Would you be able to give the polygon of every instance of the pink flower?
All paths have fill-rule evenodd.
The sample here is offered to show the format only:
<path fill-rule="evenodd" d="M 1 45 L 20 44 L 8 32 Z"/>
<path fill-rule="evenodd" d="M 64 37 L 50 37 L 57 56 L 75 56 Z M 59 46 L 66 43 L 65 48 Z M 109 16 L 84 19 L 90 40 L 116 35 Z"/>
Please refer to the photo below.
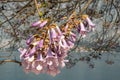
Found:
<path fill-rule="evenodd" d="M 68 40 L 66 41 L 69 47 L 72 48 L 73 48 L 74 44 L 74 42 L 70 40 Z"/>
<path fill-rule="evenodd" d="M 58 67 L 56 67 L 52 65 L 53 66 L 48 66 L 47 69 L 47 74 L 48 74 L 54 77 L 55 76 L 60 73 L 60 69 L 59 71 Z"/>
<path fill-rule="evenodd" d="M 89 30 L 90 30 L 94 31 L 95 29 L 95 25 L 90 19 L 88 16 L 89 15 L 83 15 L 83 17 L 88 24 L 89 26 Z"/>
<path fill-rule="evenodd" d="M 26 44 L 29 45 L 30 45 L 34 38 L 32 35 L 31 37 L 26 40 Z"/>
<path fill-rule="evenodd" d="M 26 61 L 28 60 L 23 60 L 22 63 L 22 67 L 23 67 L 25 72 L 28 73 L 31 71 L 32 67 L 31 64 L 33 63 Z"/>
<path fill-rule="evenodd" d="M 44 40 L 42 38 L 39 42 L 39 47 L 42 48 L 43 46 L 43 44 Z"/>
<path fill-rule="evenodd" d="M 60 35 L 61 37 L 62 33 L 59 27 L 57 25 L 56 28 L 57 30 L 59 35 Z"/>
<path fill-rule="evenodd" d="M 40 20 L 35 22 L 31 25 L 34 27 L 35 27 L 41 24 L 41 21 Z"/>
<path fill-rule="evenodd" d="M 33 62 L 32 63 L 32 72 L 33 72 L 38 75 L 39 74 L 45 72 L 45 63 L 42 61 L 35 61 Z"/>
<path fill-rule="evenodd" d="M 38 21 L 37 21 L 32 24 L 33 27 L 38 27 L 38 25 L 41 29 L 43 27 L 47 24 L 47 20 L 41 21 L 42 20 Z"/>
<path fill-rule="evenodd" d="M 21 54 L 20 55 L 20 59 L 22 59 L 25 55 L 27 51 L 27 49 L 19 48 L 18 50 Z"/>
<path fill-rule="evenodd" d="M 69 28 L 68 23 L 65 27 L 65 32 L 67 32 L 68 26 Z"/>
<path fill-rule="evenodd" d="M 47 58 L 46 56 L 45 60 L 46 58 L 47 69 L 47 73 L 53 76 L 58 75 L 56 74 L 60 73 L 59 69 L 59 65 L 56 55 L 53 55 L 53 53 L 49 47 Z"/>
<path fill-rule="evenodd" d="M 62 34 L 60 30 L 59 31 L 59 26 L 57 31 L 57 28 L 52 28 L 49 30 L 48 31 L 49 36 L 50 40 L 50 44 L 56 41 L 59 41 L 59 39 Z M 60 31 L 59 32 L 59 33 L 56 32 Z"/>
<path fill-rule="evenodd" d="M 75 34 L 72 32 L 70 32 L 70 38 L 72 42 L 75 42 L 76 40 L 76 34 Z"/>
<path fill-rule="evenodd" d="M 39 26 L 40 28 L 44 27 L 47 23 L 47 20 L 46 20 L 42 22 L 41 23 Z"/>
<path fill-rule="evenodd" d="M 52 29 L 50 31 L 51 35 L 52 40 L 53 38 L 57 38 L 57 34 L 54 28 L 50 28 Z"/>
<path fill-rule="evenodd" d="M 62 48 L 66 49 L 69 48 L 69 47 L 65 39 L 64 38 L 63 34 L 60 39 L 59 44 Z"/>
<path fill-rule="evenodd" d="M 83 37 L 87 36 L 86 35 L 87 30 L 86 30 L 84 25 L 81 21 L 80 23 L 80 33 L 82 36 Z"/>
<path fill-rule="evenodd" d="M 28 55 L 31 56 L 33 56 L 36 51 L 36 47 L 34 45 L 32 49 L 31 48 Z"/>
<path fill-rule="evenodd" d="M 87 21 L 89 26 L 94 27 L 95 27 L 95 24 L 91 21 L 89 17 L 86 17 L 86 21 Z"/>

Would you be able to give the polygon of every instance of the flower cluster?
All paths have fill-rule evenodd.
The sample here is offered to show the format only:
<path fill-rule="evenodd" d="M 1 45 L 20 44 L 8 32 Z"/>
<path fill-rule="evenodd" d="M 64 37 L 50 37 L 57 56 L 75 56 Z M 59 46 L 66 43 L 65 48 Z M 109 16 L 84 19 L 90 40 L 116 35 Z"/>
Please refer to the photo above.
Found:
<path fill-rule="evenodd" d="M 87 32 L 91 31 L 89 30 L 94 30 L 95 24 L 93 24 L 87 15 L 83 15 L 81 20 L 72 19 L 67 22 L 66 24 L 59 27 L 58 25 L 54 23 L 55 24 L 46 25 L 48 24 L 48 20 L 40 20 L 32 24 L 32 27 L 37 27 L 42 31 L 41 34 L 36 34 L 32 36 L 26 40 L 27 47 L 23 49 L 24 48 L 20 48 L 17 50 L 19 50 L 21 54 L 20 53 L 20 58 L 22 62 L 22 67 L 23 65 L 24 69 L 27 73 L 29 72 L 33 72 L 37 74 L 46 72 L 47 73 L 53 76 L 54 76 L 60 72 L 59 68 L 61 67 L 62 69 L 65 65 L 66 64 L 64 63 L 69 61 L 64 59 L 67 57 L 67 52 L 73 47 L 76 40 L 76 33 L 77 32 L 82 36 L 83 37 L 85 37 Z M 73 30 L 72 32 L 73 29 L 78 31 L 76 31 L 75 33 Z"/>

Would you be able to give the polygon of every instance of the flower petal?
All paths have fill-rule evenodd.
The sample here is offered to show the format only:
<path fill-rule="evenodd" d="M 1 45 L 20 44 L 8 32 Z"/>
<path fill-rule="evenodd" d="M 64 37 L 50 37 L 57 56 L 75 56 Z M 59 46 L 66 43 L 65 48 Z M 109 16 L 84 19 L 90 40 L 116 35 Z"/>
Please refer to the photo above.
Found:
<path fill-rule="evenodd" d="M 20 59 L 22 59 L 25 54 L 26 54 L 27 50 L 28 49 L 19 48 L 18 51 L 20 51 L 21 55 L 20 53 Z"/>
<path fill-rule="evenodd" d="M 33 23 L 32 26 L 35 27 L 41 24 L 41 21 L 37 21 Z"/>
<path fill-rule="evenodd" d="M 43 44 L 44 40 L 42 38 L 39 43 L 39 47 L 42 48 L 43 46 Z"/>
<path fill-rule="evenodd" d="M 41 28 L 45 26 L 47 24 L 47 20 L 46 20 L 42 22 L 39 27 Z"/>

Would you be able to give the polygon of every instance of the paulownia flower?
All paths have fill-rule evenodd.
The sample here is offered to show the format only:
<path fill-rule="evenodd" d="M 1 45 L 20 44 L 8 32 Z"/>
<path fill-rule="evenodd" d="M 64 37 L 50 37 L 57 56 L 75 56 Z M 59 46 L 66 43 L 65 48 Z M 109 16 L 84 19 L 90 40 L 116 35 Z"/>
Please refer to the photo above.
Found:
<path fill-rule="evenodd" d="M 24 58 L 27 51 L 27 49 L 19 48 L 18 50 L 21 54 L 20 55 L 20 59 Z"/>
<path fill-rule="evenodd" d="M 95 25 L 90 19 L 88 16 L 89 15 L 84 15 L 82 16 L 84 20 L 88 23 L 90 30 L 91 28 L 93 32 L 95 28 Z"/>
<path fill-rule="evenodd" d="M 35 22 L 31 25 L 34 27 L 36 27 L 41 24 L 41 21 L 40 20 Z"/>
<path fill-rule="evenodd" d="M 39 26 L 40 28 L 44 27 L 47 23 L 47 20 L 46 20 L 42 22 L 41 23 Z"/>
<path fill-rule="evenodd" d="M 61 36 L 59 43 L 60 46 L 65 49 L 69 48 L 69 47 L 64 37 L 65 36 Z"/>
<path fill-rule="evenodd" d="M 80 35 L 81 33 L 82 37 L 86 37 L 86 34 L 87 30 L 86 30 L 84 25 L 81 21 L 80 23 Z"/>
<path fill-rule="evenodd" d="M 41 29 L 43 27 L 47 24 L 47 20 L 42 20 L 44 21 L 40 20 L 35 22 L 31 25 L 34 27 L 38 27 L 38 25 Z"/>
<path fill-rule="evenodd" d="M 22 62 L 22 65 L 26 73 L 31 72 L 35 72 L 33 73 L 37 74 L 45 72 L 53 76 L 54 76 L 61 72 L 60 71 L 59 68 L 63 68 L 64 67 L 66 62 L 68 62 L 69 61 L 64 59 L 68 56 L 67 55 L 68 51 L 72 48 L 73 48 L 75 42 L 77 38 L 76 33 L 72 31 L 71 31 L 74 25 L 71 25 L 69 29 L 69 25 L 67 23 L 65 27 L 62 27 L 62 32 L 61 29 L 55 24 L 52 25 L 47 27 L 47 26 L 44 28 L 43 33 L 39 34 L 36 34 L 32 36 L 28 39 L 26 41 L 27 47 L 25 49 L 21 48 L 17 49 L 19 50 L 21 54 L 20 53 L 20 58 Z M 88 16 L 84 15 L 83 17 L 83 23 L 81 20 L 79 24 L 80 25 L 76 24 L 78 26 L 77 29 L 79 33 L 80 33 L 82 37 L 85 37 L 87 32 L 89 32 L 88 28 L 94 30 L 94 28 L 95 24 L 93 23 L 92 22 Z M 32 24 L 33 27 L 39 27 L 40 29 L 44 27 L 47 23 L 49 21 L 45 20 L 40 20 Z M 44 35 L 42 39 L 42 34 L 45 33 L 45 37 Z M 90 25 L 89 26 L 89 27 L 85 25 L 86 24 Z M 86 23 L 84 23 L 85 20 Z"/>

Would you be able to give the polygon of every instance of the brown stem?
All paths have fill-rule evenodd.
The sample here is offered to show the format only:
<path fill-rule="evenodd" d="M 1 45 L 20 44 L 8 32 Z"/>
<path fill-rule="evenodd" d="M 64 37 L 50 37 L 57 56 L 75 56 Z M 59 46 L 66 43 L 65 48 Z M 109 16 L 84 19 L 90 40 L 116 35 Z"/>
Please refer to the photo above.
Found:
<path fill-rule="evenodd" d="M 20 66 L 21 64 L 21 62 L 16 60 L 6 59 L 8 60 L 2 60 L 1 59 L 0 64 L 7 62 L 11 62 L 18 63 Z"/>

